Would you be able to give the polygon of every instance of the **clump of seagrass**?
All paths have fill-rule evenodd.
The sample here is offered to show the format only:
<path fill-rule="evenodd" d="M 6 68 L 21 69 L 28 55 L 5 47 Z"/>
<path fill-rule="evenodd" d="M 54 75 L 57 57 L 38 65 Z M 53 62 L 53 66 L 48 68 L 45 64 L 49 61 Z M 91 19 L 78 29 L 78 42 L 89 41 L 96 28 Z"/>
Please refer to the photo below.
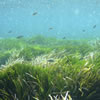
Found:
<path fill-rule="evenodd" d="M 54 96 L 49 95 L 50 99 L 51 100 L 72 100 L 71 96 L 69 95 L 69 91 L 67 91 L 65 96 L 62 95 L 62 93 L 59 97 L 58 95 Z"/>
<path fill-rule="evenodd" d="M 21 58 L 19 57 L 20 53 L 20 51 L 16 50 L 14 50 L 8 60 L 7 60 L 5 65 L 2 65 L 2 67 L 11 66 L 17 63 L 23 63 L 24 62 L 24 58 L 22 56 Z"/>
<path fill-rule="evenodd" d="M 43 55 L 39 56 L 38 56 L 34 59 L 32 59 L 32 63 L 31 61 L 32 65 L 41 65 L 43 67 L 50 66 L 58 63 L 58 61 L 66 55 L 65 51 L 59 52 L 57 54 L 55 50 L 54 50 L 48 54 Z"/>

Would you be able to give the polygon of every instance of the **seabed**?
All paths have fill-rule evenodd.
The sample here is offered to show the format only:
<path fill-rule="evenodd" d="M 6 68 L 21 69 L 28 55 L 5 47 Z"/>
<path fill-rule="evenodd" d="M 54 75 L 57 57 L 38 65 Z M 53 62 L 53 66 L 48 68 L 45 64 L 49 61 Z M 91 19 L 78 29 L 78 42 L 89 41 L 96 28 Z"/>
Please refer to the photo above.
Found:
<path fill-rule="evenodd" d="M 100 40 L 92 39 L 69 40 L 67 39 L 60 39 L 41 36 L 39 35 L 40 36 L 35 36 L 27 38 L 12 38 L 0 39 L 0 92 L 0 100 L 100 100 Z"/>

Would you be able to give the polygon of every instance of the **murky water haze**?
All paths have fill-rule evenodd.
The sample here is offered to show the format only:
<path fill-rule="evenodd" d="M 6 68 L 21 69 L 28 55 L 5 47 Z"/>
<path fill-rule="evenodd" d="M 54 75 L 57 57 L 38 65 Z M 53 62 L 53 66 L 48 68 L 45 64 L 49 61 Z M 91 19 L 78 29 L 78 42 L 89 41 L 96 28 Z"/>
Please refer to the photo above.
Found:
<path fill-rule="evenodd" d="M 29 1 L 21 0 L 1 0 L 0 3 L 0 37 L 15 37 L 21 35 L 26 36 L 30 36 L 40 34 L 46 36 L 58 37 L 63 38 L 61 37 L 74 38 L 88 38 L 96 37 L 100 36 L 100 1 L 98 0 L 83 0 L 85 1 L 79 0 L 27 0 Z"/>

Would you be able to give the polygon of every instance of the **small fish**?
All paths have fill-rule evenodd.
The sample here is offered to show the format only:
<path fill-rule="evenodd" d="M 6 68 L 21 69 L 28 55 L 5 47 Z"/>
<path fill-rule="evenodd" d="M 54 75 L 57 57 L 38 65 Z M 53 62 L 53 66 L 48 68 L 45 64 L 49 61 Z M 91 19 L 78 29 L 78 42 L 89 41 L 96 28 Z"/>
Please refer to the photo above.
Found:
<path fill-rule="evenodd" d="M 31 43 L 35 43 L 37 41 L 33 40 L 32 39 Z"/>
<path fill-rule="evenodd" d="M 81 30 L 84 32 L 85 32 L 85 30 Z"/>
<path fill-rule="evenodd" d="M 9 29 L 8 33 L 12 33 L 11 29 L 10 31 Z"/>
<path fill-rule="evenodd" d="M 34 16 L 38 14 L 39 13 L 35 12 L 32 14 Z"/>
<path fill-rule="evenodd" d="M 20 35 L 20 36 L 15 37 L 18 39 L 24 38 L 23 37 L 25 36 Z"/>
<path fill-rule="evenodd" d="M 66 37 L 64 37 L 61 39 L 66 39 Z"/>
<path fill-rule="evenodd" d="M 54 28 L 50 27 L 49 30 L 52 30 Z"/>
<path fill-rule="evenodd" d="M 54 62 L 54 59 L 49 59 L 46 61 L 50 62 Z"/>
<path fill-rule="evenodd" d="M 96 25 L 94 25 L 93 28 L 96 28 Z"/>

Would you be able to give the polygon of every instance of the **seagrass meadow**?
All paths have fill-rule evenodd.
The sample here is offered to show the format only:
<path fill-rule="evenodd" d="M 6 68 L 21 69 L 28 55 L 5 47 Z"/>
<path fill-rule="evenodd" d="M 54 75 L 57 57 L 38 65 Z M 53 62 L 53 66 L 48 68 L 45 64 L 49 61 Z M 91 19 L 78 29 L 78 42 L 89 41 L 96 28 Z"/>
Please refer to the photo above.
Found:
<path fill-rule="evenodd" d="M 22 39 L 14 38 L 8 38 L 0 39 L 0 100 L 100 100 L 100 40 L 92 39 L 75 40 L 61 39 L 46 37 L 39 35 L 38 36 L 34 36 L 30 38 L 20 38 Z"/>

